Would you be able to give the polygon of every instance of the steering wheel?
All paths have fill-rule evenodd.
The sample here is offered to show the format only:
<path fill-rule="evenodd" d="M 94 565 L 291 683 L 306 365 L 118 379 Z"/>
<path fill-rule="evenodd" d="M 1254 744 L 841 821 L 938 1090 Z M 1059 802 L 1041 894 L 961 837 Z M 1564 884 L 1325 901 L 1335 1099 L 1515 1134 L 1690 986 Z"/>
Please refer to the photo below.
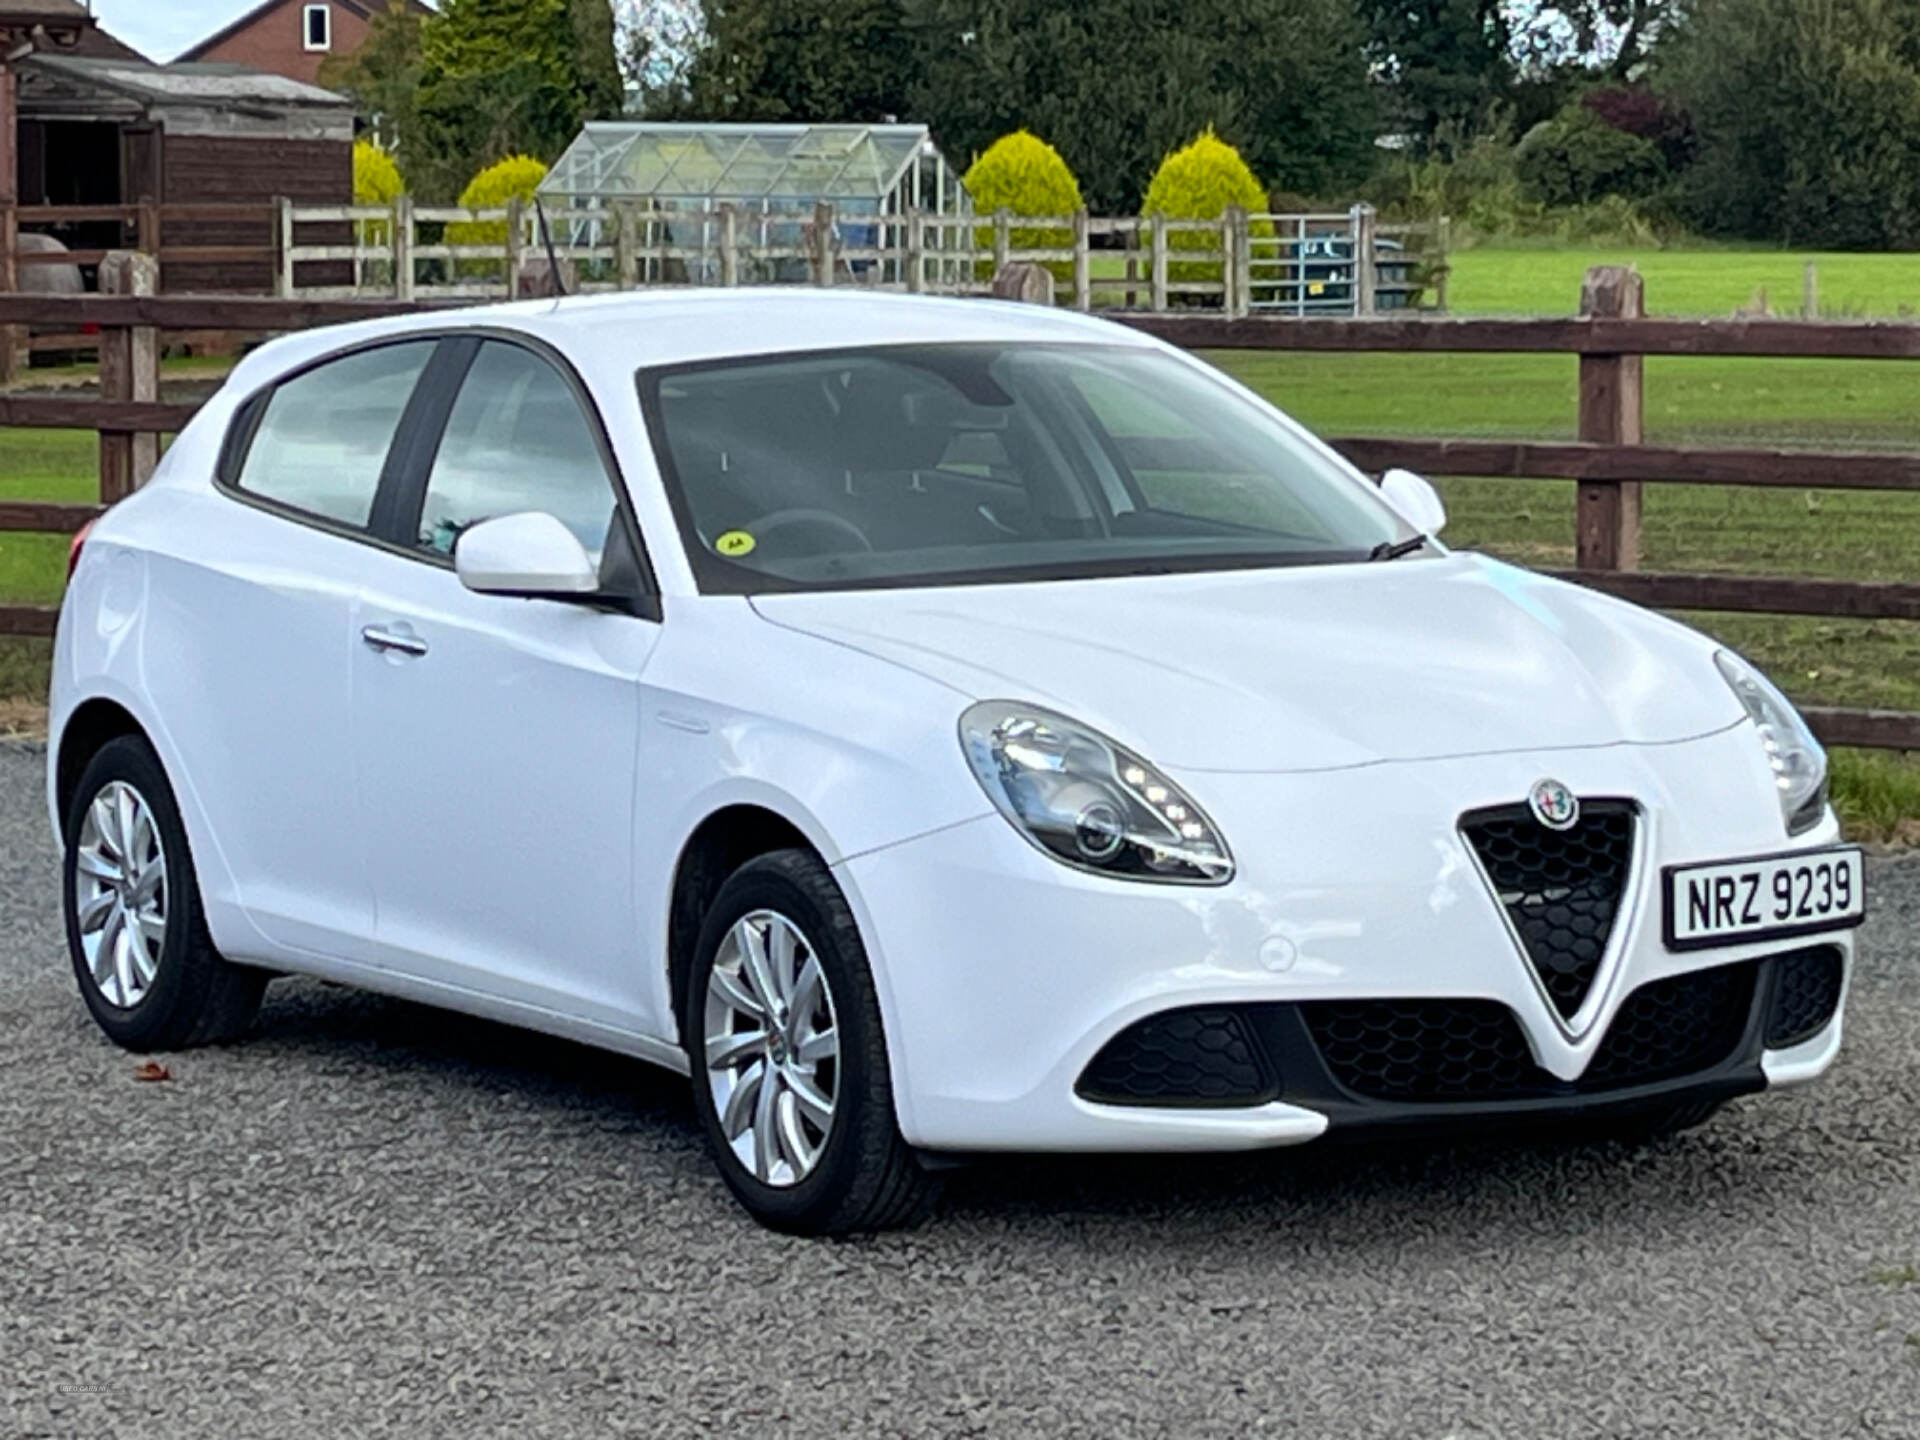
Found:
<path fill-rule="evenodd" d="M 835 530 L 851 537 L 862 551 L 872 554 L 874 546 L 861 529 L 848 519 L 831 511 L 815 508 L 793 508 L 772 513 L 753 522 L 752 529 L 757 539 L 765 544 L 774 532 L 801 526 L 811 525 Z"/>

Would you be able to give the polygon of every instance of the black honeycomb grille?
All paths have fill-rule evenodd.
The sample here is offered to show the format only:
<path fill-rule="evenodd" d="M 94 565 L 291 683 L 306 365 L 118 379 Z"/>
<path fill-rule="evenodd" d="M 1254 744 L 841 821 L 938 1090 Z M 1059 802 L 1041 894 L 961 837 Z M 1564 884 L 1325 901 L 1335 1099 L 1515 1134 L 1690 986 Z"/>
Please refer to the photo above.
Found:
<path fill-rule="evenodd" d="M 1461 1100 L 1530 1093 L 1542 1078 L 1514 1014 L 1499 1002 L 1470 1000 L 1311 1002 L 1300 1007 L 1322 1059 L 1335 1080 L 1351 1092 L 1372 1098 L 1401 1101 Z"/>
<path fill-rule="evenodd" d="M 1106 1044 L 1084 1071 L 1077 1087 L 1082 1097 L 1104 1103 L 1138 1105 L 1237 1107 L 1261 1104 L 1275 1098 L 1278 1089 L 1262 1048 L 1254 1040 L 1241 1014 L 1229 1009 L 1199 1008 L 1166 1012 L 1135 1023 Z"/>
<path fill-rule="evenodd" d="M 1620 801 L 1589 801 L 1571 831 L 1551 831 L 1525 809 L 1508 809 L 1465 818 L 1461 829 L 1483 865 L 1502 904 L 1520 936 L 1528 958 L 1562 1017 L 1571 1018 L 1587 998 L 1603 959 L 1632 867 L 1636 822 L 1631 804 Z"/>
<path fill-rule="evenodd" d="M 1844 978 L 1844 964 L 1840 950 L 1830 947 L 1820 947 L 1787 953 L 1776 960 L 1778 979 L 1769 1019 L 1766 1042 L 1769 1048 L 1786 1048 L 1809 1040 L 1826 1028 L 1839 1008 Z"/>
<path fill-rule="evenodd" d="M 1602 1088 L 1655 1082 L 1709 1068 L 1726 1059 L 1741 1040 L 1751 1013 L 1756 967 L 1750 963 L 1695 972 L 1654 982 L 1633 991 L 1616 1016 L 1580 1083 L 1583 1088 Z"/>
<path fill-rule="evenodd" d="M 1594 1093 L 1652 1083 L 1709 1069 L 1729 1058 L 1741 1040 L 1752 1006 L 1756 967 L 1749 963 L 1657 981 L 1634 992 L 1620 1011 L 1584 1076 L 1569 1085 L 1537 1067 L 1516 1017 L 1503 1004 L 1481 1000 L 1367 1001 L 1311 1002 L 1299 1007 L 1323 1063 L 1337 1084 L 1361 1097 L 1407 1103 L 1519 1099 Z"/>

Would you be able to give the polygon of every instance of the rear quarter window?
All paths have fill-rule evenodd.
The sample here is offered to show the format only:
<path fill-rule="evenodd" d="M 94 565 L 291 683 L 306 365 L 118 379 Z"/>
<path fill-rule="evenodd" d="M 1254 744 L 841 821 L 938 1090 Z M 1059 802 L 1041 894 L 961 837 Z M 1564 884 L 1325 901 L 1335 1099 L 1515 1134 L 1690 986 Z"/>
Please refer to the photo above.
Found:
<path fill-rule="evenodd" d="M 429 340 L 384 346 L 332 360 L 285 381 L 246 408 L 229 452 L 227 479 L 240 491 L 305 514 L 356 529 L 368 528 L 386 459 L 411 397 L 439 342 Z"/>

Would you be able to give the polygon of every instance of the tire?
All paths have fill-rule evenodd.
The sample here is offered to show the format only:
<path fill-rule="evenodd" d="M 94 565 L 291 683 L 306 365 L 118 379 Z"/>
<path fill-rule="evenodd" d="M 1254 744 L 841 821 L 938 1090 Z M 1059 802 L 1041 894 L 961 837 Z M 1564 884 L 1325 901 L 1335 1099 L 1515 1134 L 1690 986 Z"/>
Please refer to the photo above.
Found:
<path fill-rule="evenodd" d="M 62 882 L 68 949 L 83 999 L 98 1025 L 118 1046 L 137 1052 L 179 1049 L 233 1039 L 243 1033 L 256 1015 L 268 977 L 264 972 L 231 965 L 217 953 L 207 930 L 189 845 L 172 789 L 156 755 L 143 738 L 127 735 L 108 742 L 85 767 L 67 816 Z M 113 843 L 127 813 L 136 816 L 132 848 L 140 862 L 134 868 L 153 875 L 150 857 L 159 857 L 158 881 L 147 886 L 131 883 L 124 887 L 106 872 L 129 873 L 113 861 Z M 121 924 L 130 912 L 147 920 Z M 121 931 L 127 935 L 124 951 L 117 948 Z"/>
<path fill-rule="evenodd" d="M 683 1021 L 696 1105 L 718 1168 L 742 1206 L 769 1229 L 800 1235 L 830 1235 L 905 1227 L 924 1219 L 938 1194 L 939 1180 L 926 1172 L 898 1130 L 878 998 L 856 922 L 841 891 L 817 856 L 786 849 L 759 857 L 740 868 L 722 886 L 701 927 Z M 761 1029 L 762 991 L 775 989 L 776 1024 Z M 759 939 L 761 968 L 756 972 L 743 937 L 749 932 Z M 733 1052 L 708 1062 L 709 1034 Z M 830 1100 L 830 1123 L 818 1124 L 820 1100 Z M 770 1066 L 776 1077 L 770 1102 L 762 1104 Z M 818 985 L 810 984 L 808 958 L 818 962 Z M 781 947 L 779 924 L 790 930 L 791 949 Z M 835 1040 L 831 1057 L 825 1055 L 827 1031 Z M 737 1129 L 728 1134 L 728 1111 Z"/>

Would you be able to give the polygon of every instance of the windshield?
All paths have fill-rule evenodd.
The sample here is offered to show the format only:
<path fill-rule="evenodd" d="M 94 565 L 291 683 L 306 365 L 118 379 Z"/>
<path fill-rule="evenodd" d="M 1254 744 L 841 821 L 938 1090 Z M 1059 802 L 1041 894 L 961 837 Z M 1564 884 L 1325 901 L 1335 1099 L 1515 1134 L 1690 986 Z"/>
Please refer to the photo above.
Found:
<path fill-rule="evenodd" d="M 723 593 L 1062 578 L 1355 561 L 1413 533 L 1355 480 L 1264 409 L 1174 356 L 1136 347 L 1010 344 L 892 347 L 732 361 L 641 373 L 641 389 L 664 478 L 702 589 Z"/>

